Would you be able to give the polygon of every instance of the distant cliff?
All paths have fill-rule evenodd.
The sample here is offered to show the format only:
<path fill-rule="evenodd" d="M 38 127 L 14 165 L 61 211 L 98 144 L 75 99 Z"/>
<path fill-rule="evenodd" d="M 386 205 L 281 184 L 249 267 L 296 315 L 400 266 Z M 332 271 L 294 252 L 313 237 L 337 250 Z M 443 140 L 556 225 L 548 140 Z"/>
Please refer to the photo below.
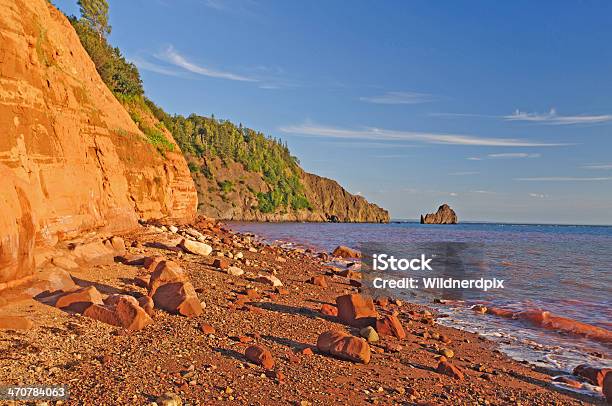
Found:
<path fill-rule="evenodd" d="M 199 158 L 190 157 L 190 167 L 204 168 L 192 173 L 198 190 L 199 200 L 198 211 L 206 216 L 228 220 L 269 221 L 301 221 L 324 222 L 328 221 L 349 222 L 389 222 L 389 215 L 387 211 L 359 196 L 350 194 L 335 181 L 298 170 L 298 178 L 303 188 L 304 196 L 310 204 L 308 208 L 295 209 L 282 206 L 275 211 L 266 213 L 261 211 L 258 197 L 271 191 L 271 187 L 260 172 L 247 171 L 242 164 L 232 161 L 223 162 L 219 157 Z"/>
<path fill-rule="evenodd" d="M 59 240 L 92 230 L 126 230 L 136 226 L 138 219 L 170 218 L 180 221 L 193 219 L 196 211 L 197 196 L 186 162 L 169 132 L 162 133 L 167 148 L 163 152 L 155 147 L 105 85 L 67 18 L 46 0 L 2 0 L 0 8 L 0 177 L 0 283 L 21 278 L 32 272 L 34 267 L 33 250 L 35 246 L 53 246 Z"/>
<path fill-rule="evenodd" d="M 437 212 L 423 215 L 421 215 L 421 224 L 457 224 L 458 220 L 457 216 L 453 209 L 452 210 L 448 204 L 444 204 L 439 207 Z"/>

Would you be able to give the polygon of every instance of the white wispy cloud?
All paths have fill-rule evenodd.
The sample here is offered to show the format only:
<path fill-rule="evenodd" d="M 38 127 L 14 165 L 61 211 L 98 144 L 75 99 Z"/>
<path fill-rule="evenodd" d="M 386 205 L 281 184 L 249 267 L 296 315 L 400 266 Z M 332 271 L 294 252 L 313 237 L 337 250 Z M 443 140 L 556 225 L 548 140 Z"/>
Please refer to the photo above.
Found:
<path fill-rule="evenodd" d="M 133 63 L 137 66 L 139 70 L 144 70 L 168 76 L 178 76 L 176 77 L 182 76 L 182 72 L 177 70 L 172 67 L 165 66 L 153 63 L 139 57 L 129 59 L 128 61 Z"/>
<path fill-rule="evenodd" d="M 535 198 L 543 199 L 547 197 L 548 197 L 548 195 L 540 193 L 529 193 L 529 196 Z"/>
<path fill-rule="evenodd" d="M 612 170 L 612 164 L 589 164 L 583 166 L 584 169 L 597 170 Z"/>
<path fill-rule="evenodd" d="M 536 142 L 522 139 L 506 138 L 494 138 L 457 134 L 435 133 L 390 130 L 375 128 L 353 129 L 325 126 L 309 123 L 304 124 L 292 125 L 278 128 L 281 132 L 310 136 L 333 138 L 358 139 L 362 139 L 382 141 L 413 141 L 434 144 L 485 146 L 512 147 L 543 147 L 567 145 L 567 144 Z"/>
<path fill-rule="evenodd" d="M 170 44 L 164 51 L 157 55 L 158 58 L 192 73 L 199 75 L 210 77 L 236 81 L 257 82 L 258 80 L 254 78 L 241 75 L 225 71 L 217 70 L 200 65 L 197 64 L 189 60 L 185 56 L 181 54 Z"/>
<path fill-rule="evenodd" d="M 430 94 L 413 92 L 400 92 L 395 91 L 391 92 L 387 92 L 381 95 L 359 97 L 359 100 L 370 103 L 379 104 L 388 104 L 392 105 L 397 104 L 420 104 L 435 101 L 436 97 Z"/>
<path fill-rule="evenodd" d="M 522 181 L 527 181 L 558 182 L 576 182 L 585 181 L 589 182 L 594 181 L 608 181 L 612 180 L 612 177 L 528 177 L 526 178 L 516 178 L 513 180 Z"/>
<path fill-rule="evenodd" d="M 487 159 L 527 159 L 540 158 L 542 154 L 536 153 L 511 152 L 513 153 L 494 153 L 483 156 L 476 156 L 466 157 L 467 160 L 477 161 L 481 161 Z"/>
<path fill-rule="evenodd" d="M 595 124 L 608 122 L 612 121 L 612 114 L 592 115 L 587 114 L 575 115 L 559 115 L 554 107 L 548 113 L 527 112 L 516 109 L 514 113 L 506 115 L 493 115 L 469 113 L 450 113 L 442 112 L 430 113 L 431 116 L 451 118 L 464 117 L 488 118 L 501 119 L 507 121 L 515 121 L 528 122 L 549 125 L 568 125 Z"/>
<path fill-rule="evenodd" d="M 488 154 L 487 156 L 488 158 L 497 159 L 518 159 L 533 158 L 537 158 L 541 157 L 541 154 L 537 153 L 496 153 L 494 154 Z"/>
<path fill-rule="evenodd" d="M 503 116 L 504 119 L 510 121 L 522 121 L 539 123 L 553 125 L 565 125 L 588 124 L 602 123 L 605 122 L 612 121 L 612 114 L 600 115 L 568 115 L 566 116 L 557 114 L 556 110 L 553 108 L 547 113 L 530 113 L 517 110 L 512 114 L 510 115 Z"/>

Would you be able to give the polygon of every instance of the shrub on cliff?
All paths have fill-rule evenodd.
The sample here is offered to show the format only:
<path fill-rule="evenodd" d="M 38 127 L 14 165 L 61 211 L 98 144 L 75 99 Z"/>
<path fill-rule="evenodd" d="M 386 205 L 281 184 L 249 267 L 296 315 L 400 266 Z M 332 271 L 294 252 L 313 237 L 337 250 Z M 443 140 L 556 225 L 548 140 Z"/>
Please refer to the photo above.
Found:
<path fill-rule="evenodd" d="M 112 47 L 102 35 L 84 18 L 79 18 L 72 16 L 68 18 L 76 31 L 80 39 L 83 46 L 86 50 L 94 63 L 98 72 L 105 83 L 113 93 L 126 96 L 142 95 L 144 92 L 140 75 L 136 66 L 125 59 L 118 48 Z"/>

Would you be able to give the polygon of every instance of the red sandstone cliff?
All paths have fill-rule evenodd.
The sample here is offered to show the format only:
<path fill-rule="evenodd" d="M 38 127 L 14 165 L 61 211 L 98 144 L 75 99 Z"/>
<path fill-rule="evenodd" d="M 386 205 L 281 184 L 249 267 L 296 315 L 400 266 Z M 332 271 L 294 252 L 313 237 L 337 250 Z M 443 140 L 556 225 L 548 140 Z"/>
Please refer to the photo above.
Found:
<path fill-rule="evenodd" d="M 162 156 L 147 140 L 103 82 L 67 19 L 46 0 L 1 0 L 0 5 L 0 284 L 26 276 L 33 271 L 32 251 L 34 246 L 53 246 L 57 241 L 91 230 L 118 231 L 133 228 L 139 219 L 169 218 L 176 221 L 193 219 L 197 205 L 197 195 L 185 161 L 178 148 Z"/>

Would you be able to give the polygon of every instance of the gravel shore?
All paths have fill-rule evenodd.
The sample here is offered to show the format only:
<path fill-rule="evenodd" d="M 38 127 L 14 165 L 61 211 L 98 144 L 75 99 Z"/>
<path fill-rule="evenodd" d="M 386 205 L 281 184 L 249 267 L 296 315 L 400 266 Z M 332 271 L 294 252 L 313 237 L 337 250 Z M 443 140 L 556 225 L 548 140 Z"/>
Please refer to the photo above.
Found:
<path fill-rule="evenodd" d="M 153 314 L 153 323 L 138 331 L 126 330 L 48 305 L 13 291 L 0 293 L 5 298 L 0 306 L 0 316 L 26 316 L 35 326 L 26 330 L 0 330 L 0 382 L 5 385 L 66 384 L 71 396 L 64 404 L 120 405 L 175 404 L 204 405 L 221 404 L 282 405 L 376 404 L 465 405 L 551 405 L 606 404 L 603 400 L 560 389 L 551 383 L 554 374 L 510 359 L 495 349 L 495 344 L 474 334 L 438 325 L 428 309 L 409 303 L 377 301 L 376 309 L 380 316 L 396 314 L 407 335 L 402 340 L 386 335 L 370 345 L 372 355 L 368 365 L 339 359 L 319 351 L 316 346 L 319 335 L 327 330 L 342 330 L 359 337 L 360 329 L 347 326 L 320 311 L 323 304 L 336 305 L 335 297 L 359 291 L 347 278 L 334 274 L 315 253 L 267 246 L 251 238 L 217 227 L 203 227 L 201 222 L 195 226 L 214 250 L 210 255 L 191 255 L 175 248 L 179 235 L 164 228 L 143 226 L 139 232 L 123 236 L 129 255 L 164 256 L 184 269 L 205 307 L 202 315 L 189 318 L 156 309 Z M 69 272 L 79 286 L 94 286 L 104 295 L 119 293 L 139 297 L 147 294 L 147 290 L 137 285 L 134 278 L 146 276 L 146 268 L 115 262 L 114 264 L 83 267 Z M 254 344 L 270 349 L 275 366 L 270 370 L 251 363 L 245 356 L 245 349 Z M 436 371 L 442 353 L 466 376 L 458 380 Z M 219 257 L 246 272 L 236 277 L 212 265 Z M 283 283 L 281 288 L 256 281 L 258 274 L 274 275 Z M 326 275 L 327 288 L 308 281 L 317 275 Z"/>

